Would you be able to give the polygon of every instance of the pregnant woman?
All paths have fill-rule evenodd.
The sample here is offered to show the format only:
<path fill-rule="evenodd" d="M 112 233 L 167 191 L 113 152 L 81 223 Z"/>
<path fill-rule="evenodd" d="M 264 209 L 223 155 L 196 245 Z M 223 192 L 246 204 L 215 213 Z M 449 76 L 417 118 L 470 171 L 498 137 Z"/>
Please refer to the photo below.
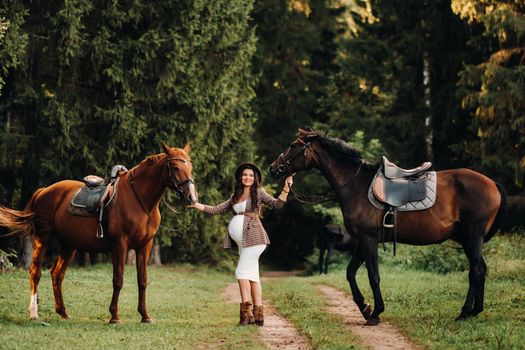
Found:
<path fill-rule="evenodd" d="M 233 247 L 233 242 L 237 245 L 239 253 L 239 259 L 236 271 L 236 277 L 238 281 L 241 297 L 239 325 L 255 324 L 260 326 L 264 325 L 264 315 L 262 303 L 262 290 L 259 277 L 259 257 L 270 242 L 267 234 L 261 223 L 259 215 L 262 204 L 281 209 L 285 203 L 293 181 L 291 176 L 286 178 L 283 190 L 277 199 L 271 196 L 261 187 L 262 181 L 261 172 L 254 163 L 243 163 L 238 166 L 235 172 L 235 190 L 228 200 L 215 206 L 211 206 L 198 203 L 194 204 L 193 207 L 208 214 L 220 214 L 230 211 L 234 215 L 228 227 L 228 232 L 225 237 L 223 247 L 227 249 Z M 251 308 L 253 301 L 253 311 Z"/>

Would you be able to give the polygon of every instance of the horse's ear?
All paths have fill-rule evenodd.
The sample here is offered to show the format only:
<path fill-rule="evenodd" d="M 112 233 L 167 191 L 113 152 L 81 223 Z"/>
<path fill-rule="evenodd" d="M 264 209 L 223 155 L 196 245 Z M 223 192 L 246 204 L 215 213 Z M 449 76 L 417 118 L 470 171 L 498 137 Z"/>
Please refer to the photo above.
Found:
<path fill-rule="evenodd" d="M 170 149 L 170 147 L 166 145 L 163 141 L 161 141 L 161 145 L 165 153 L 168 153 Z"/>
<path fill-rule="evenodd" d="M 308 126 L 305 126 L 301 128 L 298 128 L 297 136 L 300 137 L 306 137 L 310 136 L 314 133 L 312 129 Z"/>
<path fill-rule="evenodd" d="M 190 143 L 187 143 L 183 148 L 183 149 L 188 155 L 190 152 L 191 148 Z"/>

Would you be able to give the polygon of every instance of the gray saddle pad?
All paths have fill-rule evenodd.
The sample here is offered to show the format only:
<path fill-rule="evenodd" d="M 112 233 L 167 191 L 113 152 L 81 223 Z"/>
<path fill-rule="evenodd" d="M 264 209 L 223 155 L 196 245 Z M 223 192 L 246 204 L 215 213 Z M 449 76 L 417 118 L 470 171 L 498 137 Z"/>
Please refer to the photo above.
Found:
<path fill-rule="evenodd" d="M 423 210 L 432 207 L 435 203 L 437 191 L 437 175 L 435 171 L 430 171 L 432 172 L 428 172 L 423 176 L 427 177 L 426 188 L 426 196 L 424 199 L 417 201 L 409 202 L 404 205 L 396 208 L 399 211 L 410 211 Z M 374 177 L 369 188 L 368 193 L 368 198 L 372 205 L 377 208 L 383 210 L 385 205 L 375 197 L 373 193 L 372 184 L 374 183 L 375 177 Z"/>

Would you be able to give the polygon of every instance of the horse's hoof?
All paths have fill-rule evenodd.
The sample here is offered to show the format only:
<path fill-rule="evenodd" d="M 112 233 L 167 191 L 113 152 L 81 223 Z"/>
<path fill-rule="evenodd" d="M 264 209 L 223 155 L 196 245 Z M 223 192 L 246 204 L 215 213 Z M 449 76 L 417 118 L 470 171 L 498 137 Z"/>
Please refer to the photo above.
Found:
<path fill-rule="evenodd" d="M 378 317 L 372 317 L 371 319 L 370 317 L 364 325 L 367 326 L 375 326 L 379 324 L 380 320 Z"/>
<path fill-rule="evenodd" d="M 462 313 L 463 314 L 460 314 L 457 318 L 456 316 L 455 321 L 463 321 L 467 319 L 467 316 Z"/>
<path fill-rule="evenodd" d="M 148 324 L 152 324 L 153 322 L 154 321 L 150 318 L 145 318 L 147 319 L 143 319 L 142 318 L 141 323 Z"/>
<path fill-rule="evenodd" d="M 476 316 L 483 311 L 483 308 L 479 309 L 474 309 L 471 314 L 471 316 Z"/>
<path fill-rule="evenodd" d="M 109 322 L 109 324 L 121 324 L 121 320 L 119 319 L 111 319 Z"/>
<path fill-rule="evenodd" d="M 30 320 L 38 320 L 39 316 L 38 318 L 38 315 L 30 315 Z"/>
<path fill-rule="evenodd" d="M 57 312 L 61 317 L 62 319 L 67 320 L 71 319 L 71 318 L 68 314 L 67 312 Z"/>
<path fill-rule="evenodd" d="M 370 304 L 366 304 L 364 309 L 362 310 L 361 311 L 362 314 L 365 319 L 365 320 L 369 320 L 371 315 L 371 308 Z"/>

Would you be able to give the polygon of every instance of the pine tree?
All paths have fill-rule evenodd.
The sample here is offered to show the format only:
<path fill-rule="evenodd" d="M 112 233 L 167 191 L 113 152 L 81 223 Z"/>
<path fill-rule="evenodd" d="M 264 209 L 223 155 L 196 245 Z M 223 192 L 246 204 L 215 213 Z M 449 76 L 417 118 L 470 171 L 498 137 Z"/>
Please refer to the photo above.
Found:
<path fill-rule="evenodd" d="M 472 45 L 479 47 L 482 54 L 481 59 L 474 63 L 466 66 L 461 73 L 460 88 L 459 92 L 465 109 L 472 113 L 472 128 L 479 138 L 468 143 L 466 150 L 472 161 L 481 164 L 482 170 L 495 175 L 512 191 L 523 188 L 525 169 L 525 102 L 523 98 L 525 91 L 525 5 L 521 0 L 510 1 L 490 0 L 481 2 L 466 0 L 453 0 L 453 10 L 475 28 L 482 27 L 481 32 L 472 38 Z"/>
<path fill-rule="evenodd" d="M 191 142 L 195 177 L 203 202 L 218 202 L 231 192 L 233 168 L 240 161 L 253 160 L 255 147 L 252 139 L 254 118 L 250 107 L 256 81 L 251 68 L 251 60 L 255 50 L 255 35 L 249 21 L 253 3 L 246 1 L 158 1 L 152 2 L 67 0 L 63 2 L 26 2 L 15 0 L 6 5 L 5 16 L 11 23 L 6 39 L 16 33 L 21 40 L 17 67 L 2 65 L 8 72 L 0 107 L 0 115 L 5 118 L 0 130 L 3 142 L 0 148 L 5 157 L 12 156 L 17 175 L 22 180 L 13 187 L 21 193 L 21 200 L 13 206 L 21 207 L 35 189 L 65 178 L 80 179 L 89 172 L 105 176 L 112 165 L 119 163 L 131 167 L 147 156 L 160 151 L 159 141 L 178 147 Z M 225 230 L 224 219 L 195 215 L 194 224 L 182 235 L 177 235 L 172 252 L 178 258 L 215 261 L 223 255 L 219 243 Z M 164 211 L 163 225 L 182 230 L 190 220 L 190 215 L 176 216 Z M 166 229 L 159 233 L 163 243 L 169 247 L 174 234 Z M 175 202 L 174 194 L 169 194 L 167 202 Z"/>

